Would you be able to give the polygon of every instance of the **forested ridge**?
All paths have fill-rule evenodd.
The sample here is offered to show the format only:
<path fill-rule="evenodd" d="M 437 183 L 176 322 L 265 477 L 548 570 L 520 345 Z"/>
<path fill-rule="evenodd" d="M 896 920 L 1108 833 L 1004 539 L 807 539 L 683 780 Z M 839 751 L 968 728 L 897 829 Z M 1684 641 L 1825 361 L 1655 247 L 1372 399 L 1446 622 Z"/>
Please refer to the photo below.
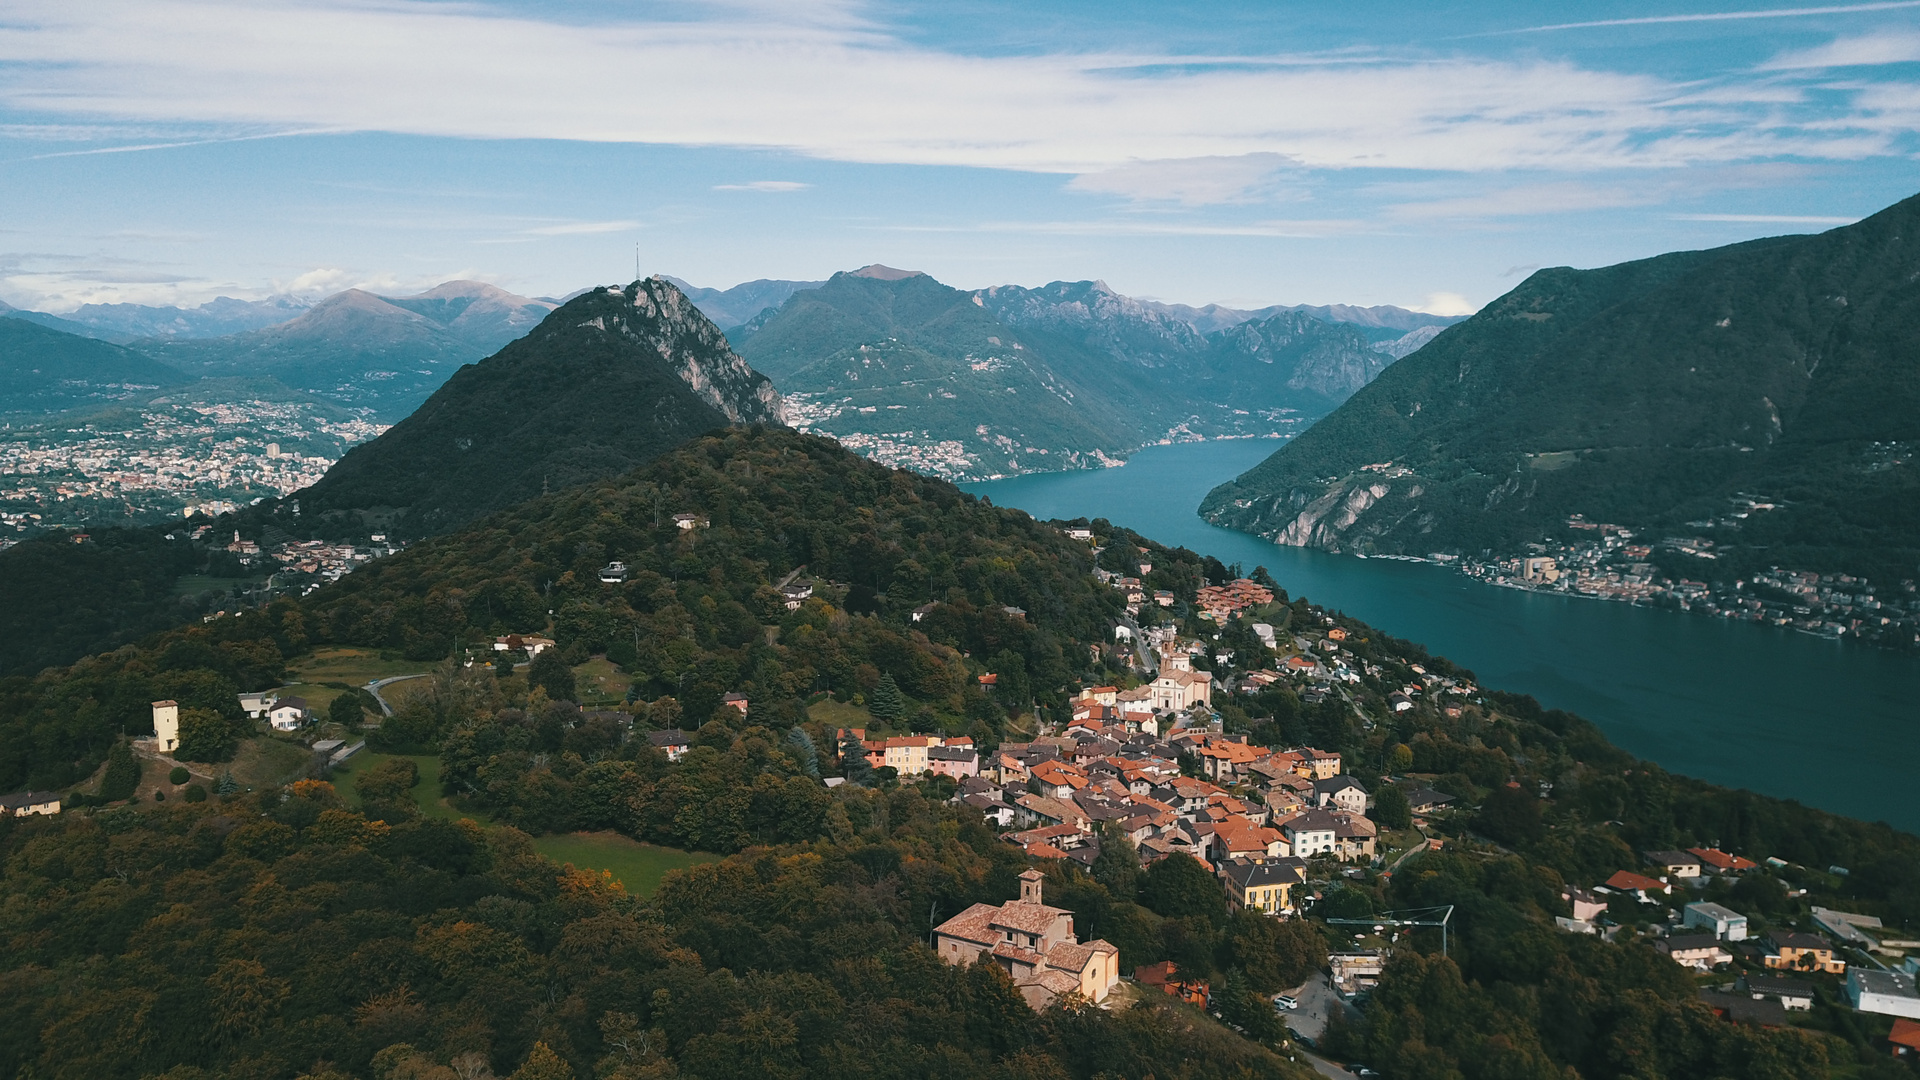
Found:
<path fill-rule="evenodd" d="M 1208 494 L 1201 513 L 1217 523 L 1272 536 L 1294 529 L 1287 542 L 1365 552 L 1508 554 L 1543 538 L 1569 539 L 1568 515 L 1629 526 L 1654 538 L 1710 532 L 1718 557 L 1690 567 L 1692 576 L 1729 581 L 1775 565 L 1863 575 L 1889 584 L 1911 578 L 1920 564 L 1920 499 L 1910 454 L 1920 429 L 1920 373 L 1915 343 L 1920 326 L 1920 196 L 1820 235 L 1778 237 L 1585 270 L 1545 268 L 1390 369 L 1264 463 Z M 1740 493 L 1774 502 L 1772 512 L 1727 517 Z"/>
<path fill-rule="evenodd" d="M 66 668 L 0 681 L 0 763 L 7 787 L 68 787 L 95 771 L 119 738 L 149 730 L 148 701 L 163 696 L 232 724 L 235 692 L 268 687 L 316 644 L 357 644 L 433 660 L 505 632 L 552 630 L 560 658 L 525 668 L 451 665 L 377 731 L 385 746 L 438 753 L 447 797 L 494 827 L 422 819 L 407 793 L 418 777 L 383 765 L 342 790 L 313 781 L 182 805 L 105 808 L 0 825 L 0 978 L 7 980 L 0 1074 L 41 1077 L 466 1077 L 857 1076 L 1124 1077 L 1299 1076 L 1265 994 L 1293 985 L 1341 940 L 1317 920 L 1231 915 L 1211 874 L 1183 855 L 1141 869 L 1122 840 L 1091 865 L 1048 863 L 1048 901 L 1076 912 L 1077 932 L 1117 944 L 1123 970 L 1164 958 L 1213 979 L 1215 1009 L 1244 1036 L 1154 995 L 1143 1009 L 1069 1007 L 1035 1015 L 997 972 L 944 966 L 924 944 L 929 928 L 972 903 L 1007 900 L 1027 859 L 946 797 L 951 781 L 820 785 L 835 768 L 830 726 L 810 717 L 809 701 L 869 702 L 877 727 L 970 734 L 983 747 L 1021 738 L 1075 686 L 1125 677 L 1107 643 L 1121 597 L 1094 580 L 1095 555 L 1057 528 L 790 431 L 739 429 L 700 439 L 622 478 L 535 500 L 383 561 L 303 600 L 167 632 Z M 1719 1021 L 1698 1002 L 1693 981 L 1628 928 L 1616 944 L 1558 933 L 1559 891 L 1635 865 L 1635 850 L 1709 844 L 1793 864 L 1708 889 L 1765 925 L 1793 926 L 1813 903 L 1920 921 L 1920 840 L 1894 830 L 1669 775 L 1614 748 L 1584 720 L 1493 692 L 1453 717 L 1429 703 L 1395 714 L 1384 696 L 1425 669 L 1467 675 L 1416 646 L 1282 593 L 1273 619 L 1296 633 L 1339 627 L 1365 679 L 1350 702 L 1304 703 L 1282 684 L 1220 704 L 1227 727 L 1262 743 L 1336 749 L 1369 788 L 1389 769 L 1419 773 L 1471 806 L 1442 827 L 1448 844 L 1385 878 L 1371 872 L 1325 884 L 1318 914 L 1455 904 L 1448 957 L 1426 933 L 1407 938 L 1361 1023 L 1332 1035 L 1334 1047 L 1396 1077 L 1894 1077 L 1858 1016 L 1823 1004 L 1802 1027 L 1769 1032 Z M 730 857 L 676 876 L 647 901 L 537 857 L 524 833 L 599 828 Z M 1147 585 L 1185 596 L 1234 570 L 1096 521 L 1108 570 L 1150 561 Z M 567 663 L 605 654 L 636 680 L 623 710 L 581 710 Z M 642 736 L 668 726 L 692 732 L 693 749 L 672 763 Z M 815 594 L 789 611 L 777 583 L 810 581 Z M 597 570 L 618 558 L 629 578 L 603 586 Z"/>

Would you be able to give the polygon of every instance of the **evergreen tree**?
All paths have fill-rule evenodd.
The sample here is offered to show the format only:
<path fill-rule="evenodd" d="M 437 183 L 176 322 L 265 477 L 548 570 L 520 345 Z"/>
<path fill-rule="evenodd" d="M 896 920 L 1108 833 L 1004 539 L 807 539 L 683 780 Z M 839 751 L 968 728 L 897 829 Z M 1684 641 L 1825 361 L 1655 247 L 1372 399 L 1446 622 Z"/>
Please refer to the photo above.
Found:
<path fill-rule="evenodd" d="M 796 726 L 790 730 L 787 738 L 788 748 L 808 776 L 816 779 L 820 778 L 819 757 L 818 752 L 809 734 L 802 728 Z"/>
<path fill-rule="evenodd" d="M 117 740 L 109 752 L 106 771 L 103 777 L 100 794 L 103 799 L 110 801 L 124 800 L 134 793 L 141 777 L 141 765 L 126 742 Z"/>
<path fill-rule="evenodd" d="M 1176 853 L 1156 861 L 1142 877 L 1140 900 L 1142 905 L 1167 918 L 1200 917 L 1217 926 L 1225 921 L 1227 914 L 1224 893 L 1211 872 L 1191 855 Z"/>
<path fill-rule="evenodd" d="M 233 776 L 230 770 L 222 772 L 216 782 L 215 793 L 223 798 L 237 794 L 240 790 L 240 786 Z"/>
<path fill-rule="evenodd" d="M 865 751 L 860 740 L 849 730 L 842 739 L 840 746 L 842 773 L 849 783 L 870 787 L 874 781 L 874 770 L 865 755 Z"/>
<path fill-rule="evenodd" d="M 894 677 L 889 673 L 881 676 L 868 701 L 869 712 L 876 718 L 892 723 L 898 722 L 904 713 L 906 704 L 905 699 Z"/>
<path fill-rule="evenodd" d="M 1411 812 L 1409 802 L 1403 790 L 1394 784 L 1383 785 L 1376 796 L 1372 816 L 1381 826 L 1392 829 L 1407 829 L 1411 824 Z"/>

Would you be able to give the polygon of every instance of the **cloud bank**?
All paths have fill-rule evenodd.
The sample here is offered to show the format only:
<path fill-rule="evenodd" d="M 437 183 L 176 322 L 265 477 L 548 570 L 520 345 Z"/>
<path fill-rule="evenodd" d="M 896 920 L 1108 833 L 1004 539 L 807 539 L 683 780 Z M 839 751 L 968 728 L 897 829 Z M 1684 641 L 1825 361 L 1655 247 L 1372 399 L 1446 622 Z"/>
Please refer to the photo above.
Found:
<path fill-rule="evenodd" d="M 0 102 L 16 112 L 72 120 L 182 123 L 252 129 L 346 130 L 494 139 L 550 139 L 778 149 L 842 162 L 972 166 L 1079 175 L 1082 191 L 1187 202 L 1234 201 L 1272 181 L 1276 166 L 1471 171 L 1661 167 L 1783 156 L 1850 159 L 1895 153 L 1917 118 L 1912 94 L 1888 94 L 1857 108 L 1762 72 L 1711 93 L 1644 74 L 1598 71 L 1550 59 L 1366 55 L 1237 58 L 1078 54 L 967 57 L 906 43 L 861 22 L 843 5 L 799 17 L 750 5 L 704 9 L 704 20 L 586 24 L 543 21 L 461 4 L 190 0 L 15 0 L 0 34 Z M 1247 159 L 1214 171 L 1199 162 Z"/>

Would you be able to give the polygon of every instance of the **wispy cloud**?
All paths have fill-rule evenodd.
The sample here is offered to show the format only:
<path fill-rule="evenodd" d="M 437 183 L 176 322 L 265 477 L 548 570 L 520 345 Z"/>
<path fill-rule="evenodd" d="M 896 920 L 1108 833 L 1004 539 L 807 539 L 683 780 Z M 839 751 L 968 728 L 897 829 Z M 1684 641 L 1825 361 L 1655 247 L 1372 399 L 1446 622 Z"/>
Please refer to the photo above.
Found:
<path fill-rule="evenodd" d="M 643 228 L 642 223 L 632 220 L 610 220 L 593 222 L 572 222 L 535 227 L 524 230 L 526 234 L 533 236 L 556 236 L 593 235 L 631 231 Z"/>
<path fill-rule="evenodd" d="M 863 21 L 850 3 L 784 15 L 780 5 L 705 8 L 701 20 L 576 24 L 509 16 L 479 5 L 382 5 L 333 0 L 14 0 L 0 35 L 0 102 L 36 115 L 66 118 L 392 132 L 475 138 L 528 138 L 780 149 L 844 162 L 968 166 L 1080 174 L 1079 190 L 1156 193 L 1177 202 L 1244 199 L 1252 166 L 1232 166 L 1229 181 L 1208 181 L 1202 168 L 1148 163 L 1276 157 L 1310 168 L 1388 168 L 1479 172 L 1518 168 L 1573 170 L 1732 161 L 1786 154 L 1815 158 L 1893 153 L 1906 133 L 1854 124 L 1845 92 L 1809 102 L 1687 98 L 1689 87 L 1646 74 L 1596 70 L 1557 60 L 1371 54 L 1362 58 L 1216 57 L 1064 53 L 966 57 L 891 37 Z M 1905 1 L 1804 12 L 1920 7 Z M 609 92 L 640 83 L 662 89 L 652 94 Z M 1712 18 L 1771 17 L 1778 12 L 1731 12 Z"/>
<path fill-rule="evenodd" d="M 1920 33 L 1884 33 L 1872 35 L 1841 38 L 1822 46 L 1783 53 L 1760 66 L 1762 71 L 1783 71 L 1871 66 L 1920 62 Z"/>
<path fill-rule="evenodd" d="M 744 191 L 774 193 L 792 192 L 809 188 L 813 186 L 804 182 L 764 180 L 742 183 L 724 184 L 714 185 L 713 190 L 720 191 Z"/>
<path fill-rule="evenodd" d="M 1880 2 L 1812 7 L 1766 9 L 1633 17 L 1553 24 L 1491 32 L 1483 36 L 1534 33 L 1578 29 L 1787 18 L 1878 12 L 1920 7 L 1920 0 L 1885 0 Z"/>

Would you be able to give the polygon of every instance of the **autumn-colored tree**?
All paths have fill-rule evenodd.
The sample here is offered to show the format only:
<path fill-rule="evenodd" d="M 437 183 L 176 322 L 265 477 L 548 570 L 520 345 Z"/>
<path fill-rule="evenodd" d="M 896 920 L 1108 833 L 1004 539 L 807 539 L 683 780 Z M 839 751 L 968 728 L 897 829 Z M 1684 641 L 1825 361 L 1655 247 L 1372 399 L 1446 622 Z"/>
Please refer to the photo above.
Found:
<path fill-rule="evenodd" d="M 575 1074 L 569 1064 L 542 1041 L 535 1041 L 527 1060 L 511 1075 L 510 1080 L 575 1080 Z"/>

